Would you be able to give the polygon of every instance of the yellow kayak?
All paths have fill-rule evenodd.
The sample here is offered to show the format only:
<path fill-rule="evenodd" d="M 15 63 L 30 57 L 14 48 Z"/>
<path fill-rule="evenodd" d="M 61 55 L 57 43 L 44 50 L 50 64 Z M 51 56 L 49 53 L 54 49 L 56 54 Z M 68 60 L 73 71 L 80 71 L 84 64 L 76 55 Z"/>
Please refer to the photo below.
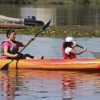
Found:
<path fill-rule="evenodd" d="M 4 60 L 0 59 L 0 69 L 6 64 L 10 62 L 11 62 L 10 65 L 9 63 L 8 69 L 17 69 L 15 68 L 22 69 L 31 69 L 46 70 L 82 70 L 80 71 L 88 70 L 86 71 L 91 70 L 100 70 L 100 59 L 34 59 L 30 60 L 26 59 L 14 60 L 12 62 L 11 61 L 11 59 Z"/>

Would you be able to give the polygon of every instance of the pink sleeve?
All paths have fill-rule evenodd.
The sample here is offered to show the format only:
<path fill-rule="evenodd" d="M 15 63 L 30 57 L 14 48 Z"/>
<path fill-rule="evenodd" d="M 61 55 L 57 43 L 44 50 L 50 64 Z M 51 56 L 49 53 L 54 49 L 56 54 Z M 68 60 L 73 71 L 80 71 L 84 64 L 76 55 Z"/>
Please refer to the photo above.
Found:
<path fill-rule="evenodd" d="M 2 44 L 2 48 L 4 48 L 4 46 L 9 46 L 7 47 L 11 48 L 11 43 L 7 41 L 6 41 Z"/>

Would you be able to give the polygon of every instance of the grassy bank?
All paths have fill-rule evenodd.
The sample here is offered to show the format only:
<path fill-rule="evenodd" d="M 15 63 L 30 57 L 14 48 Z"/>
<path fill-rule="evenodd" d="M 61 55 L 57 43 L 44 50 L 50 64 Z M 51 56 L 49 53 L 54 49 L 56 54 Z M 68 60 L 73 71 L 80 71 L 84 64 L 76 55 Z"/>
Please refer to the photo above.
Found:
<path fill-rule="evenodd" d="M 96 37 L 100 37 L 100 25 L 68 25 L 64 26 L 66 25 L 62 26 L 56 26 L 52 25 L 54 26 L 49 26 L 49 28 L 48 28 L 41 33 L 40 34 L 39 36 L 42 37 L 48 37 L 59 38 L 63 38 L 68 36 L 77 37 L 92 37 L 90 38 Z M 39 26 L 26 26 L 26 28 L 24 29 L 16 29 L 14 30 L 18 33 L 16 34 L 29 35 L 34 35 L 39 32 L 39 30 L 43 27 Z M 7 28 L 3 29 L 5 28 L 0 28 L 0 34 L 5 34 L 6 30 L 8 30 Z"/>

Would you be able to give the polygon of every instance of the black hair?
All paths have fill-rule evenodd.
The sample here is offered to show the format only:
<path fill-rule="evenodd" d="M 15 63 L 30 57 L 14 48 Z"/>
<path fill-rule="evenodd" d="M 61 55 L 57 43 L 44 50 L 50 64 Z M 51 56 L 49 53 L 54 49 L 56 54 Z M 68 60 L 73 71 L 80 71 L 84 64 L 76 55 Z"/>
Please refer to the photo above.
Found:
<path fill-rule="evenodd" d="M 9 30 L 8 29 L 6 33 L 7 39 L 8 37 L 12 32 L 16 32 L 14 30 L 10 29 Z"/>
<path fill-rule="evenodd" d="M 72 42 L 64 42 L 64 47 L 63 45 L 64 49 L 68 47 L 72 47 L 70 46 L 74 43 Z"/>

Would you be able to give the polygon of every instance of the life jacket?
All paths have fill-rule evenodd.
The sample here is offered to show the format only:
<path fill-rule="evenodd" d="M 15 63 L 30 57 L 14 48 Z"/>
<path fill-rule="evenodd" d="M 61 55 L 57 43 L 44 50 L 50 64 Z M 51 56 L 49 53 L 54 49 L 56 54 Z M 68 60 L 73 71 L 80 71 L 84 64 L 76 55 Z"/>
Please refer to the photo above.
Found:
<path fill-rule="evenodd" d="M 18 46 L 18 42 L 17 41 L 13 41 L 12 43 L 12 41 L 4 40 L 1 45 L 1 52 L 2 56 L 6 56 L 4 54 L 4 49 L 2 47 L 3 43 L 7 41 L 8 42 L 11 44 L 11 48 L 8 48 L 8 53 L 14 54 L 18 53 L 19 47 Z"/>
<path fill-rule="evenodd" d="M 62 44 L 62 54 L 64 59 L 75 59 L 76 57 L 74 54 L 70 53 L 71 54 L 66 54 L 65 50 L 64 49 L 64 41 Z"/>

